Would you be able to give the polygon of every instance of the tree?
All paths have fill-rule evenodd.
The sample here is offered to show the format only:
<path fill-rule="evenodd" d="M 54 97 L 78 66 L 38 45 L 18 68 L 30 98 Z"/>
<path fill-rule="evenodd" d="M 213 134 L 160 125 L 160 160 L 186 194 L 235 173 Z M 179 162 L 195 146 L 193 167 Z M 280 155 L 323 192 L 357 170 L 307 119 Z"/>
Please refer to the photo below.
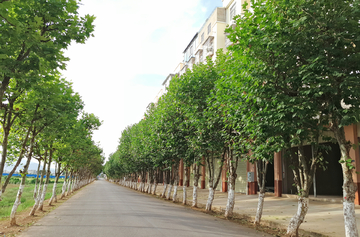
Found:
<path fill-rule="evenodd" d="M 0 80 L 1 84 L 0 89 L 0 105 L 1 121 L 3 128 L 2 154 L 0 164 L 0 183 L 6 159 L 8 144 L 8 137 L 12 126 L 20 114 L 13 105 L 17 100 L 21 99 L 23 93 L 38 83 L 54 73 L 58 68 L 65 69 L 65 63 L 68 59 L 63 56 L 63 50 L 67 48 L 73 40 L 78 43 L 84 43 L 86 39 L 90 37 L 94 29 L 93 21 L 95 17 L 87 15 L 80 18 L 78 13 L 79 1 L 52 1 L 51 4 L 44 0 L 39 1 L 35 0 L 25 1 L 0 1 Z"/>
<path fill-rule="evenodd" d="M 31 129 L 30 136 L 31 136 L 28 154 L 26 164 L 23 169 L 24 174 L 19 189 L 18 194 L 11 212 L 10 222 L 11 226 L 16 224 L 15 214 L 17 209 L 21 202 L 21 196 L 25 183 L 27 170 L 31 160 L 36 140 L 40 132 L 44 138 L 41 141 L 45 150 L 49 151 L 48 172 L 44 186 L 41 200 L 39 206 L 42 207 L 42 204 L 45 197 L 46 188 L 49 180 L 51 160 L 54 152 L 54 144 L 56 140 L 56 135 L 62 136 L 71 121 L 75 120 L 83 106 L 83 104 L 78 94 L 75 94 L 72 89 L 70 84 L 56 76 L 52 76 L 52 80 L 46 80 L 41 84 L 34 85 L 31 90 L 27 91 L 26 98 L 23 105 L 26 109 L 28 114 L 24 118 L 24 125 L 27 124 Z"/>
<path fill-rule="evenodd" d="M 359 5 L 357 1 L 328 1 L 322 0 L 314 2 L 303 0 L 295 2 L 287 1 L 269 0 L 271 1 L 252 1 L 253 13 L 247 12 L 243 18 L 238 17 L 235 29 L 229 30 L 234 52 L 245 55 L 252 63 L 251 76 L 256 79 L 257 87 L 267 91 L 269 97 L 277 105 L 279 113 L 275 113 L 275 120 L 279 116 L 289 116 L 288 121 L 292 119 L 295 130 L 289 129 L 289 123 L 283 120 L 277 125 L 286 127 L 287 137 L 285 139 L 288 150 L 294 144 L 299 147 L 298 156 L 291 152 L 292 160 L 299 159 L 298 170 L 306 172 L 294 172 L 300 196 L 298 212 L 290 222 L 288 232 L 289 236 L 295 236 L 308 208 L 307 193 L 317 166 L 317 159 L 312 158 L 309 163 L 303 154 L 302 149 L 305 140 L 311 140 L 314 146 L 318 148 L 318 138 L 325 126 L 329 125 L 339 145 L 341 152 L 340 162 L 342 165 L 344 181 L 343 189 L 344 197 L 344 216 L 346 236 L 358 236 L 357 231 L 354 210 L 354 201 L 356 188 L 352 178 L 353 166 L 349 153 L 352 146 L 345 140 L 344 126 L 356 123 L 359 119 L 359 92 L 354 88 L 359 88 L 359 70 L 357 66 L 360 57 L 359 48 Z"/>
<path fill-rule="evenodd" d="M 205 112 L 208 108 L 207 100 L 210 95 L 210 91 L 214 89 L 215 81 L 219 78 L 216 67 L 209 57 L 206 64 L 201 63 L 197 65 L 194 65 L 193 69 L 188 71 L 178 78 L 176 77 L 172 79 L 171 83 L 175 90 L 174 96 L 173 100 L 178 101 L 179 109 L 184 116 L 184 120 L 180 124 L 182 130 L 186 137 L 185 137 L 188 144 L 188 148 L 186 152 L 182 157 L 185 167 L 189 167 L 193 164 L 193 175 L 194 179 L 193 188 L 193 197 L 192 206 L 197 207 L 197 191 L 200 175 L 199 171 L 201 166 L 202 157 L 206 156 L 209 150 L 206 142 L 202 138 L 204 137 L 203 133 L 212 133 L 212 131 L 206 127 L 207 123 L 206 121 Z M 185 179 L 183 190 L 184 195 L 183 202 L 186 203 L 186 181 Z M 185 176 L 187 180 L 187 168 L 185 168 Z"/>

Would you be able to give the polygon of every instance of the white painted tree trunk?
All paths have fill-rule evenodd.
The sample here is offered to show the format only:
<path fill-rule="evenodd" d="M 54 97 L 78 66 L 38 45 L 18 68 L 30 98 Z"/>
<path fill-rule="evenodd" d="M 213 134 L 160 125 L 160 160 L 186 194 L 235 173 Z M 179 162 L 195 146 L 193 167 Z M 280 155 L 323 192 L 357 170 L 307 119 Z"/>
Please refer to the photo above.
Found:
<path fill-rule="evenodd" d="M 53 185 L 52 194 L 52 195 L 49 201 L 49 205 L 53 204 L 51 203 L 54 202 L 56 198 L 57 201 L 56 196 L 56 190 L 57 184 L 56 179 Z"/>
<path fill-rule="evenodd" d="M 45 183 L 43 187 L 43 190 L 41 196 L 40 203 L 39 201 L 39 206 L 37 210 L 42 211 L 43 209 L 43 205 L 45 198 L 46 193 L 48 184 Z"/>
<path fill-rule="evenodd" d="M 183 188 L 183 203 L 182 201 L 183 205 L 186 205 L 187 201 L 187 194 L 186 185 L 184 185 Z"/>
<path fill-rule="evenodd" d="M 152 184 L 150 182 L 149 187 L 148 193 L 151 194 L 152 192 Z"/>
<path fill-rule="evenodd" d="M 254 223 L 255 225 L 259 225 L 260 223 L 263 211 L 263 207 L 265 195 L 265 193 L 259 193 L 258 205 L 255 219 Z"/>
<path fill-rule="evenodd" d="M 61 200 L 65 195 L 66 190 L 66 186 L 67 182 L 65 180 L 62 187 L 62 192 L 60 198 Z"/>
<path fill-rule="evenodd" d="M 70 188 L 70 194 L 72 194 L 74 190 L 75 187 L 73 186 L 76 186 L 76 178 L 74 178 L 71 183 Z"/>
<path fill-rule="evenodd" d="M 40 201 L 40 197 L 38 196 L 35 200 L 35 201 L 34 205 L 29 214 L 29 216 L 30 216 L 34 215 L 38 206 Z"/>
<path fill-rule="evenodd" d="M 171 196 L 172 187 L 173 187 L 170 183 L 169 187 L 166 198 L 168 200 L 170 200 Z"/>
<path fill-rule="evenodd" d="M 68 196 L 70 193 L 70 191 L 71 179 L 69 179 L 67 186 L 66 196 Z"/>
<path fill-rule="evenodd" d="M 157 183 L 156 184 L 155 182 L 154 187 L 152 194 L 155 195 L 156 195 Z"/>
<path fill-rule="evenodd" d="M 39 205 L 41 198 L 42 189 L 41 187 L 41 183 L 39 183 L 37 193 L 35 200 L 35 202 L 32 209 L 29 214 L 29 216 L 30 216 L 34 215 Z"/>
<path fill-rule="evenodd" d="M 16 199 L 12 208 L 10 216 L 10 224 L 11 226 L 16 225 L 16 219 L 15 215 L 18 207 L 21 203 L 21 197 L 24 189 L 24 185 L 22 184 L 21 183 L 17 194 Z"/>
<path fill-rule="evenodd" d="M 177 194 L 178 187 L 176 184 L 174 187 L 173 198 L 173 202 L 176 202 Z"/>
<path fill-rule="evenodd" d="M 165 197 L 168 185 L 166 184 L 164 184 L 163 194 L 162 192 L 161 197 L 164 198 Z"/>
<path fill-rule="evenodd" d="M 308 210 L 309 202 L 309 198 L 301 197 L 299 197 L 298 200 L 298 207 L 297 212 L 291 219 L 289 225 L 287 229 L 287 235 L 291 237 L 299 236 L 298 235 L 298 231 L 299 227 L 304 220 L 306 214 Z"/>
<path fill-rule="evenodd" d="M 215 193 L 213 188 L 209 188 L 209 194 L 208 199 L 206 205 L 206 211 L 210 211 L 211 209 L 214 198 L 214 193 Z"/>
<path fill-rule="evenodd" d="M 344 201 L 343 204 L 344 219 L 345 227 L 345 236 L 348 237 L 359 237 L 356 223 L 355 210 L 355 206 L 354 202 L 350 202 Z"/>
<path fill-rule="evenodd" d="M 197 186 L 193 186 L 193 194 L 192 207 L 197 207 L 197 194 L 198 190 L 197 192 L 198 187 Z"/>
<path fill-rule="evenodd" d="M 228 196 L 226 208 L 225 213 L 225 217 L 227 218 L 232 216 L 235 203 L 235 194 L 234 189 L 230 188 L 228 191 Z"/>

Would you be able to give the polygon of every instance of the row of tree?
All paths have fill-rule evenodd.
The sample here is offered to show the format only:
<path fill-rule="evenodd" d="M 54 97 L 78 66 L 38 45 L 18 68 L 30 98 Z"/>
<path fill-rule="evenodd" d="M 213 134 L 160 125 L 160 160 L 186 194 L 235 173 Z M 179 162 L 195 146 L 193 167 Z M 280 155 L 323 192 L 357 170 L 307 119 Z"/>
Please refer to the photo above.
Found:
<path fill-rule="evenodd" d="M 164 172 L 165 191 L 169 184 L 168 199 L 173 185 L 175 185 L 173 200 L 175 200 L 178 182 L 178 169 L 181 158 L 186 167 L 193 165 L 194 187 L 192 205 L 196 206 L 196 194 L 200 168 L 204 156 L 208 168 L 209 196 L 206 209 L 211 210 L 214 193 L 219 181 L 223 164 L 227 163 L 229 191 L 225 216 L 231 216 L 234 205 L 234 190 L 237 165 L 240 159 L 246 159 L 256 164 L 259 188 L 259 204 L 254 224 L 260 223 L 265 191 L 265 179 L 267 164 L 273 160 L 274 152 L 283 151 L 285 158 L 290 161 L 298 194 L 298 211 L 290 221 L 287 232 L 289 236 L 297 236 L 299 227 L 305 218 L 309 204 L 309 192 L 317 168 L 326 165 L 322 154 L 329 148 L 319 141 L 334 141 L 339 145 L 341 153 L 339 159 L 343 173 L 343 202 L 345 229 L 346 236 L 359 236 L 356 225 L 354 200 L 357 187 L 353 181 L 354 163 L 349 154 L 354 144 L 349 143 L 345 138 L 344 126 L 359 122 L 360 118 L 360 47 L 360 13 L 360 3 L 356 0 L 320 0 L 315 2 L 306 0 L 293 1 L 271 0 L 251 1 L 252 10 L 235 17 L 236 24 L 227 28 L 227 37 L 233 42 L 226 54 L 218 51 L 215 63 L 208 58 L 207 63 L 194 66 L 193 70 L 172 79 L 167 94 L 160 98 L 158 104 L 148 109 L 143 120 L 126 128 L 122 133 L 117 151 L 111 155 L 104 169 L 107 176 L 113 179 L 125 179 L 124 184 L 137 188 L 135 184 L 139 175 L 142 179 L 139 189 L 144 191 L 145 174 L 149 174 L 149 184 L 146 191 L 151 191 L 151 182 L 155 185 L 153 192 L 156 188 L 158 172 Z M 304 145 L 311 145 L 313 151 L 311 157 L 304 153 Z M 217 160 L 220 164 L 220 171 L 215 173 L 214 165 Z M 186 203 L 186 191 L 184 182 L 184 203 Z M 332 136 L 325 136 L 325 131 L 330 131 Z"/>
<path fill-rule="evenodd" d="M 27 171 L 30 163 L 33 159 L 38 159 L 38 174 L 42 163 L 43 169 L 42 174 L 46 173 L 46 179 L 42 176 L 36 183 L 34 192 L 35 206 L 29 215 L 34 215 L 35 211 L 42 208 L 49 179 L 51 163 L 56 163 L 56 178 L 53 188 L 53 194 L 49 204 L 56 200 L 56 187 L 60 174 L 65 174 L 66 179 L 63 187 L 62 196 L 87 183 L 101 172 L 104 159 L 102 155 L 102 149 L 92 139 L 92 132 L 102 124 L 95 115 L 83 112 L 83 102 L 78 94 L 73 91 L 71 83 L 62 78 L 59 69 L 65 70 L 65 62 L 70 60 L 64 56 L 64 51 L 72 42 L 83 43 L 91 36 L 94 29 L 93 21 L 96 17 L 88 15 L 82 17 L 78 15 L 79 1 L 14 0 L 16 1 L 0 0 L 0 94 L 1 142 L 0 179 L 1 186 L 0 197 L 5 192 L 11 176 L 20 166 L 22 178 L 15 202 L 12 209 L 10 220 L 11 226 L 16 224 L 15 213 L 21 202 L 21 196 L 24 189 Z M 8 176 L 3 176 L 5 164 L 12 164 L 13 168 Z"/>

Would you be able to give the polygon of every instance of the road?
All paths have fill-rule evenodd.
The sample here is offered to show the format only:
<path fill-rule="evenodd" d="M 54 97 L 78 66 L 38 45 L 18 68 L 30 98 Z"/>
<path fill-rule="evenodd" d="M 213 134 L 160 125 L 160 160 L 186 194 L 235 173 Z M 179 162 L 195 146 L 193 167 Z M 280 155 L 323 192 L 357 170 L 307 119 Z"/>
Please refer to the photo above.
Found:
<path fill-rule="evenodd" d="M 104 180 L 98 180 L 93 183 L 85 187 L 70 199 L 46 216 L 20 235 L 22 237 L 37 237 L 41 236 L 52 237 L 79 237 L 104 236 L 108 237 L 117 236 L 154 236 L 158 237 L 165 236 L 169 237 L 186 236 L 204 236 L 208 237 L 213 236 L 271 236 L 242 226 L 185 207 L 161 200 L 115 184 L 110 183 Z"/>

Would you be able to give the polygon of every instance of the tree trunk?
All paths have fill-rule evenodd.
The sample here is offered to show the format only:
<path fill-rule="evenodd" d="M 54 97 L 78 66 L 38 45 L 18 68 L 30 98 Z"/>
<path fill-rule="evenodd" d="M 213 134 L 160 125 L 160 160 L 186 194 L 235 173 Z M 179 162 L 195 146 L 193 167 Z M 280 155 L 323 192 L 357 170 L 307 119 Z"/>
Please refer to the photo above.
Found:
<path fill-rule="evenodd" d="M 197 198 L 198 186 L 199 176 L 200 178 L 199 172 L 200 166 L 197 164 L 195 164 L 195 168 L 193 170 L 194 177 L 193 190 L 193 194 L 192 207 L 197 207 Z"/>
<path fill-rule="evenodd" d="M 171 194 L 173 186 L 174 185 L 170 184 L 168 190 L 166 197 L 167 200 L 170 200 L 171 196 Z"/>
<path fill-rule="evenodd" d="M 24 189 L 24 185 L 22 181 L 20 184 L 20 185 L 16 198 L 16 199 L 13 205 L 10 216 L 10 226 L 12 226 L 16 225 L 16 216 L 15 218 L 16 211 L 18 207 L 21 203 L 21 197 Z"/>
<path fill-rule="evenodd" d="M 30 134 L 33 122 L 33 120 L 30 127 L 29 127 L 23 143 L 22 144 L 21 150 L 17 161 L 12 169 L 6 178 L 6 179 L 3 185 L 2 186 L 1 190 L 2 192 L 0 193 L 4 193 L 9 182 L 12 176 L 18 167 L 21 163 L 25 150 L 26 145 Z M 1 194 L 0 197 L 1 199 Z"/>
<path fill-rule="evenodd" d="M 9 111 L 5 111 L 4 120 L 2 121 L 3 127 L 3 140 L 1 144 L 2 144 L 1 158 L 0 165 L 0 184 L 2 187 L 2 177 L 4 170 L 7 155 L 8 145 L 8 139 L 10 132 L 11 127 L 12 109 Z M 3 189 L 1 186 L 0 197 L 0 201 L 2 198 L 3 191 L 1 190 Z M 2 101 L 0 101 L 0 108 L 1 110 Z"/>
<path fill-rule="evenodd" d="M 352 160 L 350 156 L 350 152 L 353 144 L 348 143 L 345 137 L 345 132 L 343 127 L 339 128 L 337 121 L 333 122 L 331 129 L 333 132 L 338 143 L 340 148 L 341 156 L 340 160 L 342 168 L 343 176 L 343 207 L 345 230 L 345 236 L 348 237 L 358 236 L 358 232 L 355 213 L 355 203 L 354 205 L 355 198 L 355 194 L 357 190 L 357 187 L 354 182 L 352 175 L 353 171 L 349 167 L 347 161 Z"/>
<path fill-rule="evenodd" d="M 73 177 L 72 178 L 73 174 L 71 171 L 70 174 L 67 186 L 67 190 L 65 196 L 71 195 L 70 194 L 70 188 Z"/>
<path fill-rule="evenodd" d="M 24 167 L 23 172 L 21 175 L 22 177 L 19 189 L 17 195 L 16 199 L 12 208 L 10 216 L 10 225 L 12 226 L 16 225 L 16 219 L 15 215 L 18 207 L 21 203 L 21 197 L 24 189 L 26 178 L 26 174 L 28 170 L 29 165 L 31 160 L 35 137 L 33 136 L 30 143 L 29 153 L 28 156 L 27 161 Z"/>
<path fill-rule="evenodd" d="M 208 199 L 207 201 L 205 210 L 208 211 L 210 211 L 212 207 L 212 205 L 214 198 L 214 193 L 215 193 L 213 188 L 211 186 L 209 189 L 209 194 Z"/>
<path fill-rule="evenodd" d="M 308 210 L 309 200 L 308 195 L 309 197 L 309 191 L 312 183 L 316 168 L 316 159 L 317 158 L 313 157 L 310 170 L 308 167 L 308 163 L 305 158 L 305 155 L 303 147 L 303 143 L 302 140 L 298 148 L 297 154 L 293 153 L 292 151 L 291 155 L 293 156 L 292 159 L 295 169 L 293 169 L 294 179 L 295 184 L 296 184 L 299 197 L 298 198 L 298 209 L 296 214 L 291 218 L 287 231 L 287 236 L 298 236 L 298 230 L 300 226 L 303 221 Z"/>
<path fill-rule="evenodd" d="M 76 178 L 77 178 L 76 174 L 74 174 L 71 180 L 71 183 L 69 187 L 70 187 L 69 194 L 72 194 L 74 190 L 74 186 L 76 185 Z"/>
<path fill-rule="evenodd" d="M 57 198 L 56 191 L 57 184 L 59 179 L 60 173 L 61 164 L 59 162 L 58 166 L 58 170 L 57 172 L 55 171 L 56 176 L 55 181 L 53 185 L 52 195 L 49 201 L 49 205 L 53 204 L 51 203 L 53 202 L 57 202 Z"/>
<path fill-rule="evenodd" d="M 163 193 L 161 195 L 162 198 L 165 198 L 168 184 L 165 183 L 164 186 Z"/>
<path fill-rule="evenodd" d="M 229 180 L 229 186 L 227 202 L 225 213 L 225 218 L 231 217 L 232 216 L 235 203 L 235 177 L 231 175 L 230 174 L 228 178 Z"/>
<path fill-rule="evenodd" d="M 176 202 L 177 196 L 178 185 L 174 185 L 173 199 L 172 197 L 173 202 Z"/>
<path fill-rule="evenodd" d="M 153 177 L 154 175 L 153 180 L 154 184 L 154 188 L 152 194 L 155 195 L 156 195 L 156 191 L 158 183 L 158 175 L 157 177 L 158 171 L 156 171 L 152 174 L 154 174 Z"/>
<path fill-rule="evenodd" d="M 41 200 L 42 188 L 43 181 L 44 177 L 45 169 L 46 171 L 46 166 L 47 150 L 45 152 L 44 158 L 44 162 L 42 171 L 40 180 L 38 186 L 37 194 L 35 200 L 35 202 L 29 214 L 29 216 L 33 216 L 35 213 L 38 207 Z M 40 164 L 40 161 L 39 162 Z"/>
<path fill-rule="evenodd" d="M 37 187 L 39 180 L 39 176 L 41 164 L 41 160 L 39 158 L 39 162 L 37 170 L 37 174 L 35 182 L 34 192 L 33 196 L 34 200 L 36 199 L 37 195 Z"/>
<path fill-rule="evenodd" d="M 215 190 L 219 182 L 222 172 L 222 168 L 224 163 L 226 148 L 224 148 L 224 149 L 221 160 L 218 174 L 215 177 L 214 159 L 213 152 L 210 156 L 209 155 L 207 160 L 209 171 L 209 194 L 208 199 L 205 210 L 207 211 L 211 211 L 212 205 L 214 198 Z"/>
<path fill-rule="evenodd" d="M 261 220 L 263 209 L 264 200 L 265 196 L 265 186 L 267 169 L 268 161 L 266 160 L 257 160 L 256 164 L 257 174 L 257 179 L 259 186 L 260 193 L 259 191 L 258 205 L 254 223 L 255 225 L 259 225 Z"/>
<path fill-rule="evenodd" d="M 236 174 L 238 163 L 238 156 L 233 157 L 235 156 L 233 154 L 233 150 L 229 145 L 227 155 L 228 172 L 229 170 L 228 182 L 229 186 L 227 204 L 225 212 L 225 217 L 228 218 L 232 216 L 235 203 L 235 184 L 237 176 L 237 172 Z"/>
<path fill-rule="evenodd" d="M 306 214 L 308 210 L 309 200 L 309 198 L 299 197 L 298 198 L 298 206 L 297 213 L 291 218 L 287 231 L 287 235 L 291 237 L 297 237 L 298 235 L 298 230 L 301 224 L 304 220 Z"/>
<path fill-rule="evenodd" d="M 136 172 L 135 174 L 134 187 L 135 190 L 138 190 L 137 184 L 138 182 L 138 178 Z"/>
<path fill-rule="evenodd" d="M 175 165 L 174 166 L 174 187 L 173 198 L 173 202 L 176 202 L 177 196 L 178 185 L 179 177 L 179 164 Z"/>
<path fill-rule="evenodd" d="M 256 215 L 254 223 L 255 225 L 259 225 L 260 223 L 263 211 L 263 207 L 265 195 L 265 193 L 260 191 L 259 193 L 258 204 Z"/>
<path fill-rule="evenodd" d="M 166 198 L 166 192 L 170 182 L 170 172 L 171 171 L 167 170 L 165 171 L 164 172 L 164 188 L 163 192 L 161 196 L 162 198 Z"/>
<path fill-rule="evenodd" d="M 66 170 L 65 175 L 64 182 L 62 188 L 62 192 L 60 198 L 60 199 L 64 198 L 66 190 L 67 179 L 68 177 L 67 178 L 68 174 L 68 173 Z"/>
<path fill-rule="evenodd" d="M 183 200 L 182 204 L 185 205 L 186 205 L 187 201 L 187 192 L 186 187 L 188 180 L 188 168 L 185 164 L 184 172 L 184 176 L 183 189 Z"/>
<path fill-rule="evenodd" d="M 47 170 L 46 179 L 44 183 L 43 189 L 40 201 L 39 206 L 37 210 L 39 211 L 43 211 L 43 206 L 47 189 L 49 181 L 50 175 L 50 170 L 52 159 L 53 151 L 51 147 L 50 152 L 48 164 Z"/>

